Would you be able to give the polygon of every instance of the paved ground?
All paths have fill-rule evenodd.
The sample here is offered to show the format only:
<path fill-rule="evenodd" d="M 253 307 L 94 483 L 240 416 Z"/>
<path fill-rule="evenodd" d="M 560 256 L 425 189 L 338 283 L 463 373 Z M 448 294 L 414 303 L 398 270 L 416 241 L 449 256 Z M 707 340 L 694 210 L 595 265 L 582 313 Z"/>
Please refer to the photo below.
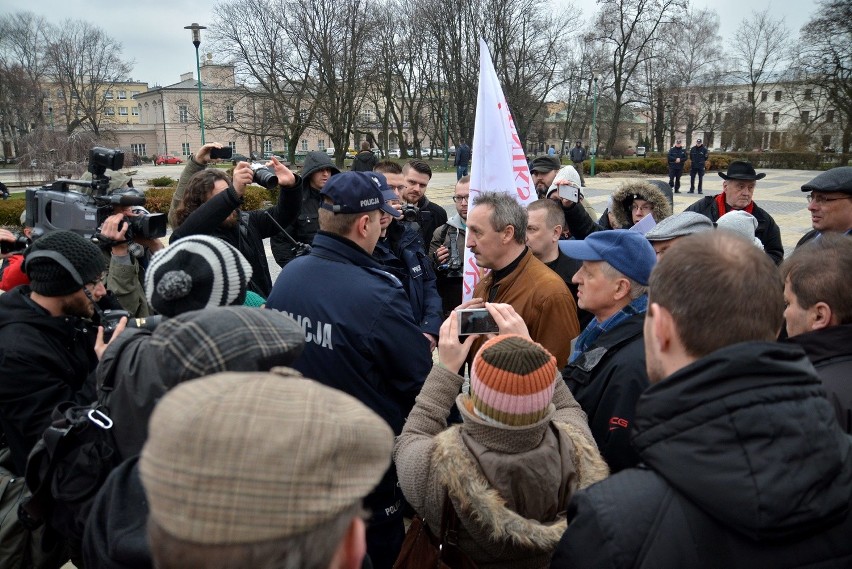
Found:
<path fill-rule="evenodd" d="M 817 175 L 818 171 L 792 170 L 766 170 L 767 177 L 756 184 L 755 201 L 772 215 L 781 229 L 782 240 L 786 254 L 790 253 L 801 236 L 812 228 L 804 192 L 800 189 L 803 184 Z M 627 178 L 638 177 L 668 181 L 666 177 L 652 177 L 639 174 L 617 173 L 599 175 L 594 178 L 586 177 L 587 186 L 584 190 L 586 197 L 600 214 L 605 208 L 608 198 Z M 446 208 L 451 214 L 454 210 L 451 198 L 455 182 L 455 173 L 442 173 L 434 174 L 427 193 L 430 199 Z M 183 165 L 169 166 L 144 166 L 128 170 L 132 175 L 137 187 L 144 187 L 149 177 L 170 176 L 176 179 L 180 176 Z M 721 192 L 721 179 L 716 172 L 708 172 L 704 179 L 704 194 L 715 194 Z M 675 194 L 675 212 L 680 212 L 699 198 L 698 194 Z M 0 170 L 0 181 L 16 180 L 16 170 Z M 274 281 L 279 271 L 267 246 L 267 254 Z M 688 175 L 684 177 L 687 187 L 689 183 Z"/>

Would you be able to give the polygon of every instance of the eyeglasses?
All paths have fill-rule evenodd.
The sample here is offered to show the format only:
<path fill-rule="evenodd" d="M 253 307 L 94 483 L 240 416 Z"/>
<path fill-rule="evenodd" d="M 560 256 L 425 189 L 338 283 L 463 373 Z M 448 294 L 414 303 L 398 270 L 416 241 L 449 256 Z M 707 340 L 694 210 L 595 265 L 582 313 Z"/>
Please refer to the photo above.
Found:
<path fill-rule="evenodd" d="M 807 194 L 807 199 L 808 203 L 815 203 L 821 205 L 834 201 L 852 199 L 852 196 L 846 196 L 833 198 L 829 198 L 821 194 Z"/>
<path fill-rule="evenodd" d="M 640 211 L 651 212 L 653 208 L 653 206 L 648 204 L 641 205 L 641 206 L 637 204 L 633 204 L 631 208 L 631 211 L 636 212 L 636 211 Z"/>
<path fill-rule="evenodd" d="M 457 203 L 468 202 L 469 202 L 469 196 L 453 196 L 453 201 Z"/>

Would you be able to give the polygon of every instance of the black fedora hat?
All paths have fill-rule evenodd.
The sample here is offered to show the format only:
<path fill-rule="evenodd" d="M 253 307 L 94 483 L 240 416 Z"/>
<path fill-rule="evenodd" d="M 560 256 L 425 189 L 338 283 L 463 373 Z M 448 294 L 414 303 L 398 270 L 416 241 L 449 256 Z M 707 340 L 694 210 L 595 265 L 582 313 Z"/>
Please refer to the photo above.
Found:
<path fill-rule="evenodd" d="M 757 174 L 751 163 L 744 161 L 734 161 L 729 164 L 727 174 L 722 172 L 718 172 L 719 176 L 726 180 L 758 180 L 762 179 L 767 175 L 764 173 Z"/>

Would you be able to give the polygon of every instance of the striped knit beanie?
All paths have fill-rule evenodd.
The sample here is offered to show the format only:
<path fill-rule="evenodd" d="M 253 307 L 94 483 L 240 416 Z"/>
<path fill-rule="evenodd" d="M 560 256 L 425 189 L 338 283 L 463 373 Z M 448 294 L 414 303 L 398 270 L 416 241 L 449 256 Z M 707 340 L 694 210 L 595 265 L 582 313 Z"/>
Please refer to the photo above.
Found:
<path fill-rule="evenodd" d="M 252 275 L 252 267 L 242 254 L 234 247 L 220 239 L 204 235 L 194 235 L 183 238 L 154 255 L 146 271 L 145 282 L 146 297 L 151 307 L 160 314 L 168 317 L 208 307 L 238 305 L 244 303 L 248 282 Z"/>
<path fill-rule="evenodd" d="M 549 411 L 555 387 L 556 371 L 556 359 L 539 344 L 517 335 L 500 335 L 486 342 L 478 352 L 474 360 L 471 373 L 471 400 L 475 414 L 489 422 L 507 426 L 522 426 L 534 424 L 546 416 Z"/>

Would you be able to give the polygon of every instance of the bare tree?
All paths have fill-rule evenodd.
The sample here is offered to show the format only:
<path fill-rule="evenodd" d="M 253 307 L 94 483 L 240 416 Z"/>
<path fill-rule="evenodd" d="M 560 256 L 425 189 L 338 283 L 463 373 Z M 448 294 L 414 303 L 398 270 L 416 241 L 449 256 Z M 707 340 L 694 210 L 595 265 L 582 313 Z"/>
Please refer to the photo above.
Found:
<path fill-rule="evenodd" d="M 734 61 L 736 72 L 744 83 L 748 85 L 749 92 L 746 104 L 749 111 L 748 120 L 745 124 L 749 125 L 745 146 L 750 149 L 760 143 L 761 133 L 757 132 L 758 111 L 763 102 L 762 92 L 772 90 L 782 78 L 782 74 L 788 63 L 790 33 L 785 24 L 783 18 L 777 19 L 772 16 L 768 7 L 763 12 L 753 12 L 750 18 L 741 22 L 734 41 Z"/>
<path fill-rule="evenodd" d="M 104 31 L 87 22 L 78 20 L 66 20 L 62 25 L 51 29 L 45 57 L 47 71 L 51 81 L 57 85 L 62 101 L 63 108 L 58 110 L 64 115 L 67 135 L 81 128 L 90 130 L 97 136 L 108 120 L 104 112 L 108 96 L 116 84 L 127 79 L 132 69 L 131 64 L 121 59 L 121 44 L 108 36 Z"/>
<path fill-rule="evenodd" d="M 612 91 L 613 112 L 610 121 L 610 130 L 606 144 L 606 153 L 612 152 L 618 132 L 618 126 L 625 108 L 641 101 L 634 78 L 637 71 L 641 71 L 646 61 L 653 58 L 654 54 L 652 47 L 659 39 L 660 35 L 685 9 L 685 0 L 601 0 L 593 31 L 595 39 L 609 49 L 610 55 L 608 78 L 611 84 L 607 85 Z"/>
<path fill-rule="evenodd" d="M 852 145 L 852 4 L 846 0 L 822 0 L 817 11 L 809 22 L 802 29 L 803 61 L 812 81 L 824 91 L 830 103 L 836 111 L 831 118 L 838 121 L 842 135 L 841 145 L 843 153 L 849 153 Z"/>

